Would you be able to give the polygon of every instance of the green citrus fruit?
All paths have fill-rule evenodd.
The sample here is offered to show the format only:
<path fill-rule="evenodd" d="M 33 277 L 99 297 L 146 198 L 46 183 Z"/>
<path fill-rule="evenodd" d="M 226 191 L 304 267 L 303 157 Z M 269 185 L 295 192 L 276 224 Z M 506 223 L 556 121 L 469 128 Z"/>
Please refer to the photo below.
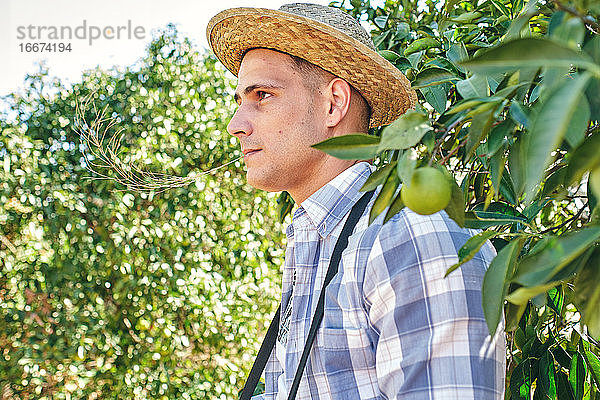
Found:
<path fill-rule="evenodd" d="M 409 184 L 404 184 L 401 190 L 401 199 L 408 208 L 417 213 L 423 215 L 427 215 L 435 213 L 445 208 L 449 203 L 451 196 L 451 187 L 448 179 L 443 172 L 431 167 L 423 167 L 415 170 L 411 180 Z"/>

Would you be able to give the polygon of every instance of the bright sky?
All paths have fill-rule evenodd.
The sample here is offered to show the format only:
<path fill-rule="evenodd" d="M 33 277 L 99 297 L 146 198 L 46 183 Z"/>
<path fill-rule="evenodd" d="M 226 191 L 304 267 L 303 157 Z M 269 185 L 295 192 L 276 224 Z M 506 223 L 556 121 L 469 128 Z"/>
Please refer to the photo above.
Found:
<path fill-rule="evenodd" d="M 145 48 L 151 39 L 153 30 L 163 28 L 171 22 L 177 25 L 180 32 L 191 39 L 200 47 L 207 47 L 205 31 L 209 19 L 218 12 L 227 8 L 244 6 L 274 8 L 293 0 L 220 0 L 216 1 L 196 0 L 52 0 L 0 0 L 0 45 L 3 61 L 0 65 L 0 96 L 11 93 L 21 87 L 26 74 L 38 71 L 37 63 L 44 59 L 51 75 L 59 77 L 66 82 L 77 82 L 80 78 L 82 71 L 99 66 L 106 68 L 116 65 L 130 65 L 143 56 Z M 27 43 L 48 42 L 58 47 L 42 52 L 32 52 Z M 70 28 L 74 36 L 87 37 L 83 39 L 48 40 L 54 35 L 61 35 L 61 30 L 65 36 Z M 114 39 L 99 38 L 90 42 L 90 36 L 102 34 L 103 30 Z M 71 44 L 71 51 L 59 52 L 61 44 Z M 330 0 L 309 0 L 315 3 L 328 4 Z"/>

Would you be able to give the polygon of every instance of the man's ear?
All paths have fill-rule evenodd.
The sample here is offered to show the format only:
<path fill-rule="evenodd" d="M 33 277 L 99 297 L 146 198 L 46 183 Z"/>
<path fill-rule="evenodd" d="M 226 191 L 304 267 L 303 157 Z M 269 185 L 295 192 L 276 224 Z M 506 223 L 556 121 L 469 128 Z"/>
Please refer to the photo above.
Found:
<path fill-rule="evenodd" d="M 350 102 L 352 93 L 351 86 L 344 80 L 340 78 L 334 78 L 329 83 L 326 90 L 329 106 L 329 110 L 327 120 L 327 127 L 332 128 L 338 125 L 346 115 L 350 106 Z"/>

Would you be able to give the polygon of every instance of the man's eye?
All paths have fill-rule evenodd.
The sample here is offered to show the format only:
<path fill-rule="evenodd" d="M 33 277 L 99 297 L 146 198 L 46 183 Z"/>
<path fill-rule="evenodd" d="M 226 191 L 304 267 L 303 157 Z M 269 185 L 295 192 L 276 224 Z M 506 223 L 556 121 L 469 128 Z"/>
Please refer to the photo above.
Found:
<path fill-rule="evenodd" d="M 267 98 L 271 97 L 271 94 L 264 91 L 257 91 L 257 96 L 259 100 L 263 100 Z"/>

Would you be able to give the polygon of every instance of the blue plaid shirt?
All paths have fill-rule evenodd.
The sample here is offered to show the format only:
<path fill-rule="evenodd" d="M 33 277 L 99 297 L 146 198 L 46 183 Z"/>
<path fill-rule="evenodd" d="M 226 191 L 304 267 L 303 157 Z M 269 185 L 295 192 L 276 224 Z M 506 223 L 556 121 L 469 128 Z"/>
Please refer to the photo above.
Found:
<path fill-rule="evenodd" d="M 458 260 L 457 251 L 475 231 L 460 228 L 443 212 L 427 216 L 418 215 L 405 208 L 383 226 L 383 214 L 369 226 L 368 218 L 374 197 L 359 221 L 342 256 L 338 272 L 327 288 L 324 316 L 303 375 L 296 399 L 328 400 L 411 399 L 499 399 L 504 396 L 505 346 L 502 326 L 495 338 L 490 338 L 481 307 L 481 287 L 485 270 L 496 253 L 488 242 L 473 259 L 444 279 L 445 271 Z M 284 361 L 280 363 L 273 350 L 265 371 L 266 392 L 260 398 L 272 400 L 277 398 L 279 376 L 289 389 L 298 365 L 333 249 L 349 211 L 362 194 L 359 190 L 373 170 L 363 161 L 346 170 L 303 202 L 293 215 L 293 220 L 287 229 L 287 246 L 283 277 L 282 311 L 289 307 L 290 315 L 285 334 Z M 287 398 L 287 393 L 281 393 L 279 398 Z"/>

